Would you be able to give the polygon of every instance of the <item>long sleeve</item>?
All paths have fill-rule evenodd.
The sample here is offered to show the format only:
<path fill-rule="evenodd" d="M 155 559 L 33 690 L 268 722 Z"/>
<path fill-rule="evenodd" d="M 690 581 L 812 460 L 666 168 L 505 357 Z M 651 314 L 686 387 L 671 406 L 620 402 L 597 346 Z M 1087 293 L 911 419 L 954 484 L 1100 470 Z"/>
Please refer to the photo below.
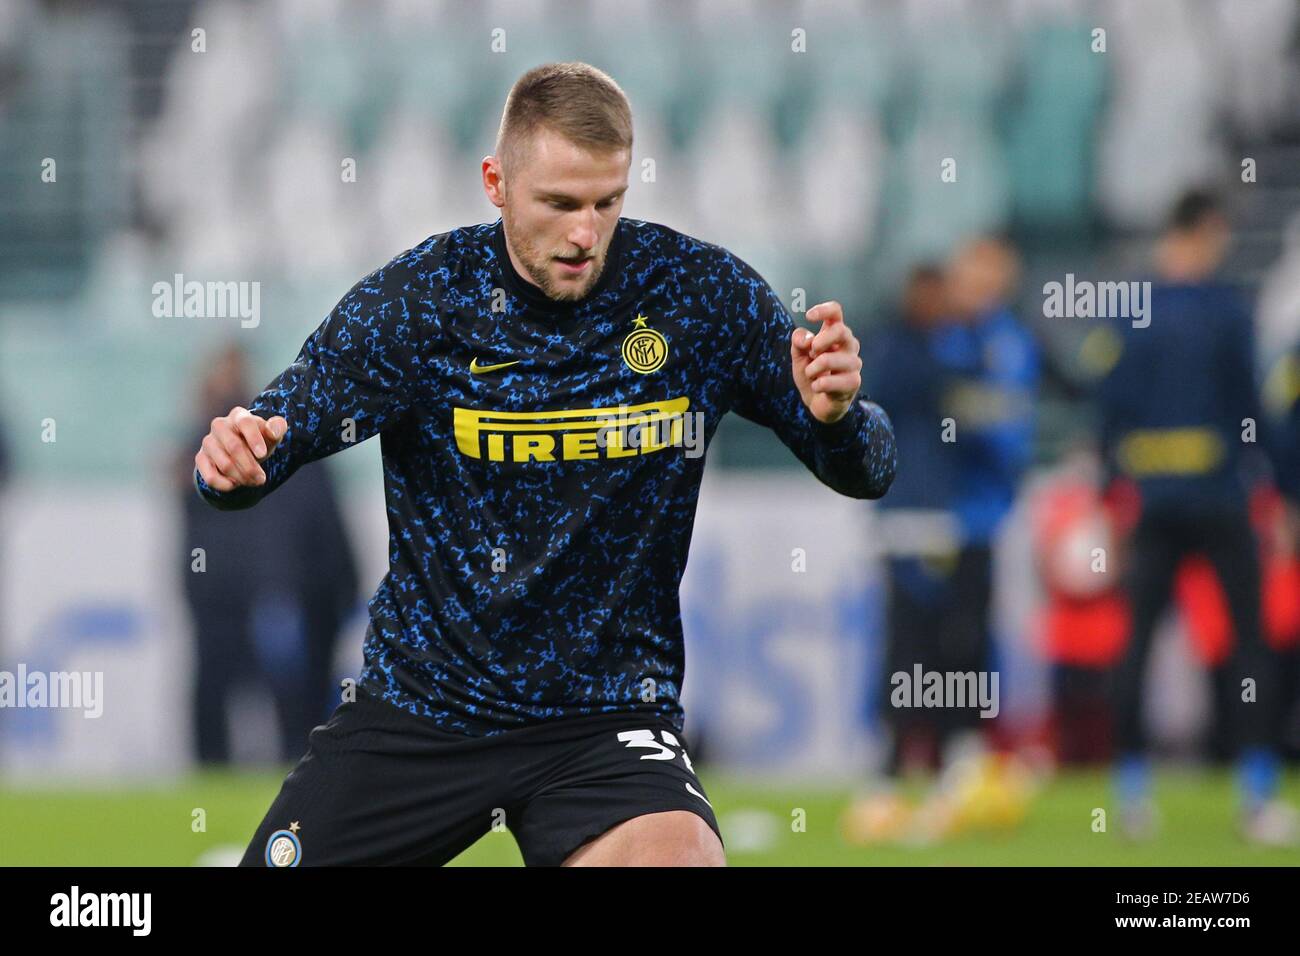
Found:
<path fill-rule="evenodd" d="M 1282 409 L 1275 446 L 1278 450 L 1276 456 L 1278 483 L 1281 490 L 1296 506 L 1300 507 L 1300 349 L 1295 349 L 1286 357 L 1281 404 Z"/>
<path fill-rule="evenodd" d="M 985 352 L 997 356 L 994 366 L 990 371 L 991 381 L 1001 394 L 1006 404 L 1006 414 L 986 429 L 977 431 L 976 436 L 989 468 L 1008 487 L 1015 487 L 1033 459 L 1036 424 L 1037 395 L 1041 376 L 1040 358 L 1034 337 L 1007 310 L 998 320 L 997 332 L 985 346 Z"/>
<path fill-rule="evenodd" d="M 739 325 L 744 331 L 732 408 L 744 417 L 772 429 L 781 440 L 818 479 L 837 492 L 851 497 L 875 499 L 884 496 L 893 480 L 898 462 L 895 438 L 889 418 L 877 404 L 858 398 L 841 419 L 828 425 L 816 420 L 804 403 L 794 382 L 789 344 L 794 323 L 773 289 L 751 268 L 741 264 L 738 287 Z"/>
<path fill-rule="evenodd" d="M 284 416 L 289 426 L 285 436 L 263 465 L 268 480 L 261 486 L 240 488 L 224 493 L 213 490 L 195 471 L 195 483 L 201 497 L 220 510 L 248 509 L 282 484 L 301 466 L 359 443 L 395 424 L 411 405 L 422 370 L 426 330 L 418 305 L 406 299 L 388 295 L 374 274 L 362 280 L 348 292 L 304 344 L 295 362 L 274 379 L 247 407 L 259 417 Z"/>
<path fill-rule="evenodd" d="M 1280 491 L 1294 503 L 1300 506 L 1300 345 L 1295 345 L 1273 362 L 1264 375 L 1260 403 L 1263 415 L 1260 434 L 1273 466 L 1276 483 Z"/>
<path fill-rule="evenodd" d="M 1275 443 L 1273 430 L 1268 427 L 1260 392 L 1261 377 L 1257 375 L 1254 322 L 1251 312 L 1241 297 L 1234 292 L 1228 292 L 1216 352 L 1223 371 L 1225 399 L 1224 424 L 1225 434 L 1239 437 L 1247 419 L 1255 422 L 1258 448 L 1274 468 L 1278 467 L 1282 451 Z"/>
<path fill-rule="evenodd" d="M 1104 337 L 1106 360 L 1105 366 L 1095 380 L 1091 397 L 1094 405 L 1099 456 L 1102 464 L 1102 486 L 1107 487 L 1124 473 L 1118 463 L 1117 445 L 1129 423 L 1127 419 L 1131 401 L 1130 396 L 1135 366 L 1131 349 L 1124 332 L 1117 327 L 1117 320 L 1101 320 L 1105 323 L 1089 334 Z"/>

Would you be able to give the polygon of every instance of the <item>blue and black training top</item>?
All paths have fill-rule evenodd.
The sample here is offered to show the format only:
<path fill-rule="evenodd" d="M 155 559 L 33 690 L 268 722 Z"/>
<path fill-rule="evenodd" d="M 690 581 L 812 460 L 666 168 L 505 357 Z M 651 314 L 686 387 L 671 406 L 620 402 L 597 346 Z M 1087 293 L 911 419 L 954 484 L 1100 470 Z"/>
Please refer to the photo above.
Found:
<path fill-rule="evenodd" d="M 698 452 L 730 409 L 771 429 L 821 481 L 846 496 L 878 499 L 893 481 L 896 454 L 892 428 L 879 406 L 859 400 L 841 421 L 824 426 L 803 405 L 791 375 L 790 340 L 793 322 L 774 291 L 751 267 L 724 249 L 651 223 L 624 218 L 617 223 L 604 270 L 590 293 L 578 302 L 555 302 L 517 275 L 506 252 L 501 223 L 473 225 L 430 237 L 355 284 L 305 343 L 297 359 L 247 406 L 258 416 L 287 418 L 289 431 L 265 463 L 266 484 L 219 494 L 197 478 L 200 493 L 217 508 L 248 508 L 288 479 L 298 467 L 380 434 L 390 535 L 389 569 L 371 602 L 360 686 L 450 731 L 477 737 L 550 719 L 617 711 L 659 713 L 681 726 L 680 692 L 685 662 L 678 598 L 705 460 Z"/>
<path fill-rule="evenodd" d="M 1149 298 L 1149 324 L 1136 324 L 1123 315 L 1098 328 L 1099 351 L 1105 353 L 1104 374 L 1097 387 L 1100 440 L 1109 476 L 1131 478 L 1139 489 L 1144 507 L 1181 510 L 1210 506 L 1245 509 L 1248 491 L 1242 465 L 1254 442 L 1268 454 L 1254 367 L 1253 323 L 1247 307 L 1234 287 L 1214 279 L 1201 282 L 1154 282 Z"/>

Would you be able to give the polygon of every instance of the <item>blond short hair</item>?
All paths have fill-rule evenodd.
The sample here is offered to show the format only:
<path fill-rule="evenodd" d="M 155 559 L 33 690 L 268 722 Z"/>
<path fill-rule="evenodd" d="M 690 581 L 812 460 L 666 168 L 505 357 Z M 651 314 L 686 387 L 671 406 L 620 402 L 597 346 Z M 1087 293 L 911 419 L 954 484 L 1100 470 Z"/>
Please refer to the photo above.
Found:
<path fill-rule="evenodd" d="M 508 172 L 511 162 L 524 154 L 522 148 L 540 127 L 548 128 L 579 146 L 594 152 L 631 149 L 633 140 L 632 118 L 630 104 L 624 92 L 608 74 L 585 62 L 547 63 L 529 70 L 514 83 L 507 97 L 495 147 L 496 154 Z"/>

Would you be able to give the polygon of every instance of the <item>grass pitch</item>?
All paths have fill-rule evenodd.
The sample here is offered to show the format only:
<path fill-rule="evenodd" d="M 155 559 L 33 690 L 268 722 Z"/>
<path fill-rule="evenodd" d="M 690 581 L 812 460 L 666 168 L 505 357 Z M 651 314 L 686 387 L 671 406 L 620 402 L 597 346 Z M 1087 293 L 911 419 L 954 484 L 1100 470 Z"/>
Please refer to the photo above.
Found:
<path fill-rule="evenodd" d="M 1107 775 L 1101 772 L 1060 774 L 1036 797 L 1023 824 L 1009 833 L 969 833 L 939 845 L 850 847 L 840 838 L 839 816 L 853 796 L 849 790 L 818 790 L 800 786 L 766 786 L 705 770 L 701 774 L 721 822 L 731 865 L 822 866 L 1187 865 L 1191 866 L 1300 865 L 1300 851 L 1259 849 L 1242 843 L 1235 830 L 1233 782 L 1230 773 L 1165 770 L 1158 775 L 1155 795 L 1164 822 L 1160 835 L 1148 844 L 1128 845 L 1115 831 L 1093 832 L 1094 808 L 1111 808 Z M 164 786 L 101 789 L 0 788 L 0 866 L 196 865 L 229 863 L 238 857 L 279 788 L 283 772 L 201 773 Z M 452 864 L 466 866 L 517 866 L 522 860 L 512 837 L 506 832 L 488 834 Z M 1290 772 L 1283 791 L 1289 800 L 1300 804 L 1300 773 Z M 205 830 L 195 831 L 196 810 L 203 810 Z M 807 826 L 801 833 L 793 827 L 800 809 Z"/>

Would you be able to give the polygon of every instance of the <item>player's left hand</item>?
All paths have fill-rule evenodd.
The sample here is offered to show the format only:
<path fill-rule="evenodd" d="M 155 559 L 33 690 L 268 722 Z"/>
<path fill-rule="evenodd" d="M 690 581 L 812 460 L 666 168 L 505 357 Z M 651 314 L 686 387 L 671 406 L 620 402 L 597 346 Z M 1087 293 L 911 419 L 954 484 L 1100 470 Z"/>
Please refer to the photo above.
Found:
<path fill-rule="evenodd" d="M 860 344 L 849 327 L 844 323 L 842 308 L 838 302 L 831 301 L 817 304 L 806 313 L 807 320 L 821 323 L 822 327 L 815 335 L 806 329 L 795 329 L 791 338 L 791 354 L 794 379 L 802 399 L 815 418 L 827 424 L 837 421 L 848 412 L 861 386 Z"/>

